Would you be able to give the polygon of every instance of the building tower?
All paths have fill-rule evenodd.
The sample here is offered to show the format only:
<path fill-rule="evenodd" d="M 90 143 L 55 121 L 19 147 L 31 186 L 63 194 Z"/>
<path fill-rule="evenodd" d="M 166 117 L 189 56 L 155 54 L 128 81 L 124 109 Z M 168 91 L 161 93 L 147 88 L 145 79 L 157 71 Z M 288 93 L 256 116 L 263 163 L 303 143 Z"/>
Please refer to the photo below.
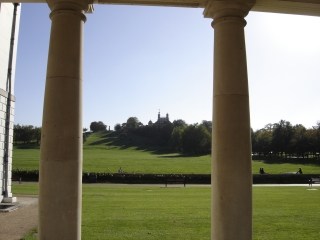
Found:
<path fill-rule="evenodd" d="M 164 125 L 169 122 L 169 115 L 167 112 L 166 117 L 161 117 L 160 114 L 160 109 L 158 113 L 158 118 L 156 123 L 157 123 L 159 128 L 160 128 Z"/>

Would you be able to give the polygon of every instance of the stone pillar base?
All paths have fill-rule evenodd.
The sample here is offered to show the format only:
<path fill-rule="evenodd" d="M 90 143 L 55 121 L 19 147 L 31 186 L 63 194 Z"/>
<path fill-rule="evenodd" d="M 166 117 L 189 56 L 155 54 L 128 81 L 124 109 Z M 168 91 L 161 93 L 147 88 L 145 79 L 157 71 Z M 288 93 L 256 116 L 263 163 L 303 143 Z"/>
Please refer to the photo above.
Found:
<path fill-rule="evenodd" d="M 13 203 L 17 202 L 17 198 L 15 197 L 7 197 L 9 198 L 4 198 L 2 199 L 2 203 Z"/>

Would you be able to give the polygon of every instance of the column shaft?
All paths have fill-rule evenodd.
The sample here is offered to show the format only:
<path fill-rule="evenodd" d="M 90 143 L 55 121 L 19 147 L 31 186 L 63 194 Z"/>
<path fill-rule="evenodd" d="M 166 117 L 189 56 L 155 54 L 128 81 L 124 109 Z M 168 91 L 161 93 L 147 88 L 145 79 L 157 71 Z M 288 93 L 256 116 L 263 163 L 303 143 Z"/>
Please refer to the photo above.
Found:
<path fill-rule="evenodd" d="M 212 228 L 211 239 L 252 239 L 252 185 L 251 162 L 250 116 L 249 111 L 249 101 L 247 69 L 244 31 L 245 21 L 242 17 L 229 15 L 216 18 L 212 25 L 214 28 L 214 69 L 212 141 Z"/>
<path fill-rule="evenodd" d="M 50 15 L 52 21 L 48 61 L 43 115 L 41 147 L 40 163 L 39 196 L 39 239 L 68 240 L 77 239 L 81 239 L 81 216 L 82 178 L 82 53 L 83 25 L 86 18 L 81 11 L 75 11 L 70 10 L 55 10 Z"/>

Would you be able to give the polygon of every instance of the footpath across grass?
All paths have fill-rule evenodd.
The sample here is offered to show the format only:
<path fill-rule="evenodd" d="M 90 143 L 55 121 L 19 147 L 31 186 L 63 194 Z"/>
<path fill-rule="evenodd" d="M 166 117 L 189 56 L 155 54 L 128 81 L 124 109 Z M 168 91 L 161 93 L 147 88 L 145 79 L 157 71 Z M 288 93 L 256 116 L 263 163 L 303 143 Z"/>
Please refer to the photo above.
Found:
<path fill-rule="evenodd" d="M 101 186 L 85 184 L 83 188 L 82 233 L 82 239 L 160 239 L 195 239 L 210 240 L 210 187 L 191 187 L 183 188 L 171 187 L 167 188 L 156 186 L 115 186 L 101 185 Z M 320 235 L 319 222 L 319 215 L 320 207 L 319 202 L 320 194 L 319 187 L 263 187 L 253 186 L 253 240 L 264 240 L 303 239 L 308 240 L 319 239 Z M 33 184 L 12 185 L 14 194 L 25 194 L 29 191 L 32 195 L 37 193 L 38 185 Z"/>

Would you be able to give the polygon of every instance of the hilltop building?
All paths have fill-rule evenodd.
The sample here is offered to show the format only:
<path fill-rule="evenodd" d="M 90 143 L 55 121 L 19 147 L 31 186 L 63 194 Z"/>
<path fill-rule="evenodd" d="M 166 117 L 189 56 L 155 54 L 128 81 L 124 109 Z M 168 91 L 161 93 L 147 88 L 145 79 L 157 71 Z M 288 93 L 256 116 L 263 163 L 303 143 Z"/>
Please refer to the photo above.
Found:
<path fill-rule="evenodd" d="M 158 113 L 158 117 L 156 122 L 155 123 L 157 125 L 159 126 L 157 127 L 161 127 L 167 123 L 170 122 L 169 119 L 169 114 L 167 113 L 165 117 L 161 117 L 160 114 L 160 110 Z M 153 123 L 151 120 L 148 122 L 148 125 L 152 125 Z"/>
<path fill-rule="evenodd" d="M 16 198 L 12 197 L 11 189 L 12 167 L 12 151 L 14 116 L 15 101 L 14 92 L 15 67 L 16 63 L 17 41 L 20 17 L 20 9 L 19 4 L 5 3 L 0 3 L 0 202 L 15 202 Z"/>

